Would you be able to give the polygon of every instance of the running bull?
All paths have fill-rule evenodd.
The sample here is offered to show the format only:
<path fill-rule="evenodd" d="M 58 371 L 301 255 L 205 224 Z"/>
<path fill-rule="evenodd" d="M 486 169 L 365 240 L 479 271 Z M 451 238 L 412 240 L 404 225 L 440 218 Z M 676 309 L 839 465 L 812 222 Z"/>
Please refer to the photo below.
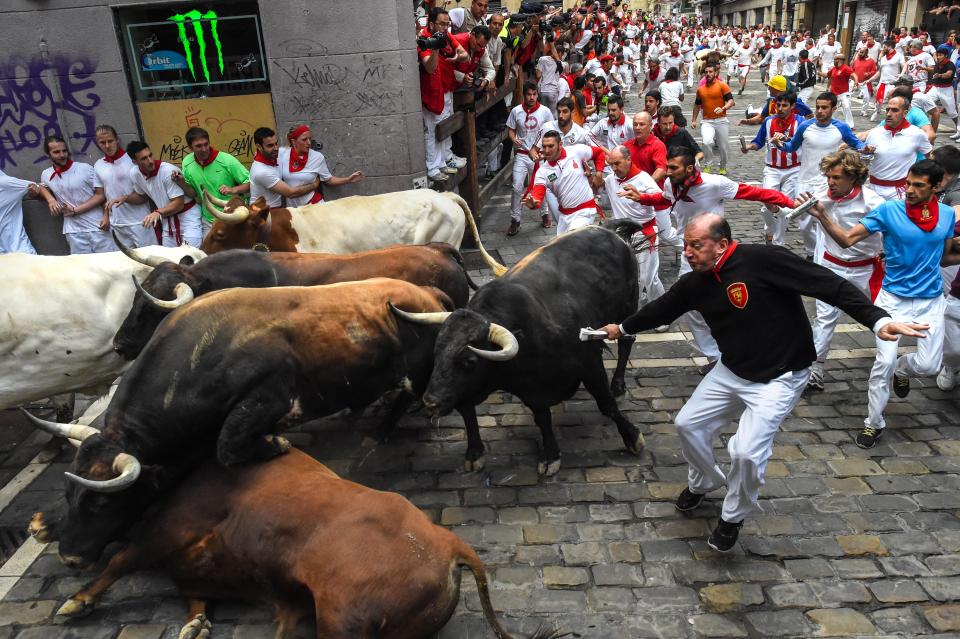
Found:
<path fill-rule="evenodd" d="M 472 214 L 466 201 L 456 193 L 440 193 L 427 188 L 369 196 L 353 196 L 329 202 L 290 208 L 269 208 L 262 197 L 248 205 L 237 197 L 222 201 L 204 190 L 205 206 L 217 219 L 200 247 L 209 254 L 232 248 L 265 248 L 271 251 L 291 252 L 352 253 L 400 244 L 413 245 L 442 242 L 459 249 L 467 224 L 484 260 L 496 275 L 501 275 L 507 268 L 495 261 L 484 249 Z"/>
<path fill-rule="evenodd" d="M 286 253 L 270 253 L 246 250 L 231 250 L 216 254 L 193 265 L 166 263 L 156 267 L 142 283 L 136 283 L 139 291 L 127 316 L 114 337 L 114 347 L 124 358 L 132 360 L 139 355 L 160 323 L 170 311 L 212 291 L 233 287 L 256 288 L 283 286 L 308 286 L 385 277 L 407 281 L 415 285 L 436 287 L 448 295 L 457 309 L 466 306 L 469 288 L 472 284 L 465 272 L 459 251 L 446 244 L 434 243 L 422 246 L 399 246 L 347 255 Z M 126 252 L 130 251 L 118 239 L 118 245 Z"/>
<path fill-rule="evenodd" d="M 215 454 L 221 463 L 231 466 L 272 457 L 289 450 L 289 442 L 273 433 L 292 422 L 325 416 L 345 408 L 362 408 L 393 388 L 424 389 L 429 378 L 436 328 L 415 326 L 397 319 L 390 305 L 406 311 L 433 313 L 452 309 L 449 298 L 440 291 L 386 278 L 324 286 L 226 290 L 209 293 L 169 315 L 122 379 L 104 417 L 102 431 L 72 424 L 61 425 L 32 418 L 39 427 L 81 442 L 66 481 L 67 515 L 62 527 L 60 553 L 66 564 L 84 565 L 99 558 L 103 547 L 131 524 L 149 504 L 187 470 Z"/>
<path fill-rule="evenodd" d="M 400 495 L 373 490 L 343 479 L 306 454 L 295 450 L 267 462 L 230 470 L 208 463 L 191 472 L 135 529 L 130 543 L 113 556 L 101 574 L 90 584 L 69 598 L 57 613 L 70 618 L 90 612 L 104 592 L 120 577 L 136 570 L 161 567 L 171 575 L 188 601 L 187 623 L 180 635 L 194 637 L 212 629 L 205 612 L 206 599 L 235 599 L 270 605 L 275 611 L 278 637 L 286 637 L 303 617 L 314 617 L 318 639 L 416 639 L 435 636 L 451 617 L 459 600 L 461 568 L 468 568 L 474 576 L 484 617 L 498 639 L 511 639 L 497 619 L 491 603 L 485 567 L 473 549 L 448 530 L 431 522 L 426 515 Z M 541 628 L 533 639 L 553 639 L 561 634 Z"/>
<path fill-rule="evenodd" d="M 450 313 L 402 314 L 411 322 L 442 324 L 434 350 L 434 368 L 422 402 L 434 414 L 448 414 L 455 407 L 465 416 L 464 406 L 479 405 L 492 392 L 499 389 L 515 394 L 531 411 L 544 441 L 537 472 L 548 475 L 559 471 L 560 453 L 552 428 L 550 407 L 573 396 L 582 382 L 604 415 L 613 419 L 627 449 L 639 455 L 644 443 L 642 434 L 620 413 L 613 395 L 624 392 L 624 374 L 633 339 L 619 341 L 618 364 L 609 387 L 599 342 L 579 342 L 579 328 L 620 322 L 637 309 L 639 295 L 636 262 L 631 248 L 613 233 L 598 227 L 588 227 L 560 236 L 523 259 L 500 278 L 485 285 L 474 295 L 467 307 Z M 481 466 L 484 449 L 476 422 L 467 422 L 467 463 Z M 509 344 L 500 351 L 489 351 L 490 342 Z"/>
<path fill-rule="evenodd" d="M 178 260 L 191 263 L 204 257 L 203 252 L 191 247 L 168 248 L 155 246 L 136 249 L 129 260 L 119 252 L 64 256 L 43 256 L 20 254 L 0 255 L 0 269 L 5 283 L 0 291 L 0 410 L 58 394 L 79 391 L 103 391 L 129 364 L 111 348 L 111 341 L 132 303 L 135 291 L 130 276 L 143 278 L 156 266 Z"/>

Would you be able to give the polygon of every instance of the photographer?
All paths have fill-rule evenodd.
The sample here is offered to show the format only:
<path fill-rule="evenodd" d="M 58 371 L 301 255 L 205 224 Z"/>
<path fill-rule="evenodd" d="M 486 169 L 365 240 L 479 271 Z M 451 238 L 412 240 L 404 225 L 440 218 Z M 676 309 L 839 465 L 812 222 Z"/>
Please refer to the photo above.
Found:
<path fill-rule="evenodd" d="M 495 77 L 495 72 L 487 51 L 487 45 L 491 37 L 490 29 L 483 25 L 476 25 L 470 32 L 452 36 L 453 40 L 467 51 L 468 59 L 454 64 L 454 78 L 461 88 L 471 89 L 478 92 L 484 92 L 492 90 Z"/>
<path fill-rule="evenodd" d="M 469 8 L 465 9 L 461 7 L 450 9 L 449 13 L 452 25 L 451 28 L 451 33 L 457 35 L 471 32 L 473 28 L 479 25 L 488 25 L 485 18 L 488 6 L 488 0 L 472 0 Z"/>
<path fill-rule="evenodd" d="M 469 57 L 465 49 L 447 33 L 450 23 L 449 14 L 444 8 L 434 7 L 430 11 L 426 28 L 420 32 L 417 41 L 420 64 L 420 82 L 424 127 L 427 177 L 435 181 L 446 181 L 449 174 L 454 174 L 466 164 L 466 159 L 453 155 L 450 138 L 437 142 L 435 132 L 437 123 L 453 114 L 454 64 L 466 61 Z"/>

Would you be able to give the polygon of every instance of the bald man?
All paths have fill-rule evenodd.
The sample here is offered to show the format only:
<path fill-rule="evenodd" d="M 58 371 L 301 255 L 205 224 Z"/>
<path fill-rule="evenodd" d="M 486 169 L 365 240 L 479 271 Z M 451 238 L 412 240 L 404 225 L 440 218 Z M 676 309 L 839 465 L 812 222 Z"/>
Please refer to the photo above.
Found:
<path fill-rule="evenodd" d="M 811 363 L 817 360 L 812 331 L 801 296 L 813 297 L 839 308 L 875 332 L 880 339 L 894 341 L 898 335 L 923 336 L 927 326 L 892 321 L 887 311 L 872 304 L 854 285 L 825 268 L 802 259 L 781 246 L 740 244 L 733 240 L 726 219 L 713 213 L 699 216 L 686 225 L 684 255 L 693 271 L 682 275 L 666 293 L 617 325 L 603 326 L 610 340 L 671 323 L 686 312 L 700 312 L 720 347 L 721 359 L 704 378 L 675 418 L 683 454 L 688 463 L 688 485 L 674 503 L 680 512 L 698 507 L 706 494 L 726 484 L 727 490 L 719 522 L 707 541 L 712 548 L 724 552 L 733 548 L 745 517 L 754 511 L 778 427 L 796 405 L 808 381 Z M 714 457 L 713 440 L 729 422 L 730 411 L 743 407 L 736 434 L 727 442 L 731 465 L 724 475 Z"/>

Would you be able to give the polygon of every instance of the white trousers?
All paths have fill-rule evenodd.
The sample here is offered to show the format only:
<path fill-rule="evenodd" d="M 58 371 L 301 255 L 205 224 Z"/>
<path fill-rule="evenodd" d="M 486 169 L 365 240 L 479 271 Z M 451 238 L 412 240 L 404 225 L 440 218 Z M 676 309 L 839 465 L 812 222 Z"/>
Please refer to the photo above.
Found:
<path fill-rule="evenodd" d="M 686 319 L 697 346 L 704 356 L 710 361 L 714 361 L 720 359 L 720 353 L 719 348 L 707 324 L 700 313 L 695 311 L 692 311 L 685 314 Z M 679 272 L 678 277 L 692 271 L 685 257 L 681 256 Z"/>
<path fill-rule="evenodd" d="M 146 228 L 140 223 L 124 225 L 111 224 L 111 227 L 125 245 L 135 248 L 146 246 L 152 246 L 157 244 L 154 230 L 151 228 Z"/>
<path fill-rule="evenodd" d="M 816 316 L 813 328 L 814 336 L 814 342 L 817 354 L 817 362 L 822 363 L 826 360 L 836 325 L 839 320 L 841 312 L 838 308 L 820 300 L 816 300 Z M 871 297 L 869 283 L 873 270 L 873 266 L 853 267 L 842 266 L 822 259 L 819 263 L 857 287 L 867 298 Z"/>
<path fill-rule="evenodd" d="M 532 176 L 535 164 L 527 154 L 515 153 L 512 174 L 511 213 L 511 219 L 519 222 L 521 218 L 521 207 L 523 195 L 526 190 L 526 182 L 533 179 Z"/>
<path fill-rule="evenodd" d="M 658 229 L 658 242 L 660 246 L 670 246 L 682 251 L 684 245 L 682 236 L 675 227 L 669 209 L 656 210 L 656 222 Z"/>
<path fill-rule="evenodd" d="M 888 312 L 894 321 L 929 324 L 925 339 L 917 339 L 917 352 L 897 357 L 899 341 L 876 340 L 877 355 L 870 374 L 868 392 L 868 414 L 864 424 L 880 428 L 886 427 L 883 412 L 889 399 L 891 377 L 896 369 L 911 376 L 923 376 L 936 375 L 941 368 L 944 340 L 944 317 L 946 302 L 942 295 L 929 299 L 900 297 L 882 289 L 874 303 Z"/>
<path fill-rule="evenodd" d="M 208 221 L 205 217 L 201 216 L 201 229 L 202 237 L 206 237 L 206 236 L 212 228 L 214 222 Z"/>
<path fill-rule="evenodd" d="M 636 254 L 638 267 L 638 279 L 641 296 L 645 293 L 646 303 L 651 302 L 664 294 L 665 289 L 659 277 L 659 254 L 658 247 L 655 246 L 653 251 L 648 249 L 642 250 Z"/>
<path fill-rule="evenodd" d="M 716 142 L 719 154 L 719 164 L 720 168 L 725 168 L 727 164 L 729 140 L 729 120 L 725 117 L 717 119 L 703 120 L 701 126 L 701 134 L 703 142 L 702 147 L 704 154 L 704 166 L 709 167 L 713 167 L 714 157 L 713 144 Z"/>
<path fill-rule="evenodd" d="M 904 199 L 903 189 L 893 186 L 882 186 L 868 182 L 869 188 L 882 197 L 887 200 L 900 200 Z"/>
<path fill-rule="evenodd" d="M 76 254 L 84 254 L 101 253 L 117 251 L 118 249 L 111 236 L 107 231 L 96 230 L 98 231 L 88 231 L 73 233 L 65 233 L 64 236 L 69 246 L 71 255 Z"/>
<path fill-rule="evenodd" d="M 202 228 L 199 220 L 195 217 L 184 218 L 182 215 L 180 219 L 181 229 L 182 245 L 188 245 L 197 248 L 201 246 L 203 238 Z M 163 218 L 161 222 L 162 226 L 161 245 L 167 247 L 176 247 L 180 245 L 177 241 L 174 222 L 169 218 Z"/>
<path fill-rule="evenodd" d="M 444 110 L 438 115 L 422 108 L 424 128 L 426 167 L 428 173 L 441 170 L 452 157 L 452 141 L 449 137 L 441 141 L 437 141 L 435 132 L 437 124 L 453 114 L 453 107 L 452 92 L 444 92 Z"/>
<path fill-rule="evenodd" d="M 559 98 L 558 93 L 539 92 L 539 100 L 541 104 L 549 108 L 555 119 L 556 117 L 556 105 Z"/>
<path fill-rule="evenodd" d="M 754 511 L 777 430 L 798 402 L 809 378 L 809 368 L 784 374 L 766 383 L 749 382 L 736 375 L 720 361 L 702 380 L 675 419 L 683 455 L 688 464 L 688 487 L 694 493 L 705 494 L 727 484 L 721 517 L 727 522 L 739 522 Z M 725 476 L 716 461 L 712 444 L 714 439 L 729 422 L 734 410 L 743 409 L 735 435 L 727 443 L 730 460 L 729 472 Z"/>
<path fill-rule="evenodd" d="M 806 104 L 809 104 L 810 97 L 813 93 L 814 87 L 811 86 L 800 90 L 798 96 L 799 99 Z"/>
<path fill-rule="evenodd" d="M 765 166 L 763 170 L 763 188 L 778 190 L 793 199 L 797 197 L 798 180 L 800 167 L 784 169 Z M 762 206 L 761 211 L 765 224 L 765 235 L 772 236 L 774 245 L 785 246 L 785 235 L 787 227 L 787 221 L 784 216 L 776 213 L 771 213 L 766 206 Z"/>
<path fill-rule="evenodd" d="M 861 83 L 859 90 L 859 96 L 862 100 L 861 115 L 865 116 L 873 112 L 875 108 L 874 103 L 874 97 L 870 92 L 866 83 Z"/>
<path fill-rule="evenodd" d="M 957 110 L 956 97 L 952 87 L 939 87 L 933 86 L 927 94 L 936 102 L 939 102 L 944 109 L 947 116 L 952 119 L 957 117 Z"/>
<path fill-rule="evenodd" d="M 580 228 L 594 224 L 597 218 L 597 210 L 594 208 L 589 208 L 576 211 L 572 213 L 564 215 L 560 215 L 556 225 L 557 231 L 557 235 Z"/>
<path fill-rule="evenodd" d="M 960 370 L 960 299 L 951 295 L 947 295 L 946 299 L 944 319 L 944 326 L 943 365 L 953 371 Z"/>
<path fill-rule="evenodd" d="M 841 110 L 843 121 L 847 123 L 852 129 L 855 125 L 851 105 L 851 96 L 848 90 L 847 92 L 837 95 L 838 105 L 840 112 Z"/>

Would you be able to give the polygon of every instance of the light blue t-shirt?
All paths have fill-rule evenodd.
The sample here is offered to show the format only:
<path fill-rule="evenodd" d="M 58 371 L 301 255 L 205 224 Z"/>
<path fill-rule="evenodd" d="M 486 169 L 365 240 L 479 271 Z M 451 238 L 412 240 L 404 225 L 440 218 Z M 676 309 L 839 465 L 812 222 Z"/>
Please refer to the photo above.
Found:
<path fill-rule="evenodd" d="M 911 124 L 919 128 L 932 124 L 929 118 L 920 108 L 911 106 L 906 116 L 906 120 Z M 926 156 L 922 153 L 917 152 L 917 161 L 924 160 Z"/>
<path fill-rule="evenodd" d="M 940 264 L 946 239 L 953 237 L 954 221 L 954 209 L 937 203 L 939 214 L 937 225 L 929 232 L 922 231 L 907 215 L 905 202 L 891 199 L 868 213 L 860 221 L 868 231 L 882 233 L 886 267 L 882 288 L 900 297 L 910 298 L 931 299 L 942 295 L 942 284 L 940 272 Z"/>

